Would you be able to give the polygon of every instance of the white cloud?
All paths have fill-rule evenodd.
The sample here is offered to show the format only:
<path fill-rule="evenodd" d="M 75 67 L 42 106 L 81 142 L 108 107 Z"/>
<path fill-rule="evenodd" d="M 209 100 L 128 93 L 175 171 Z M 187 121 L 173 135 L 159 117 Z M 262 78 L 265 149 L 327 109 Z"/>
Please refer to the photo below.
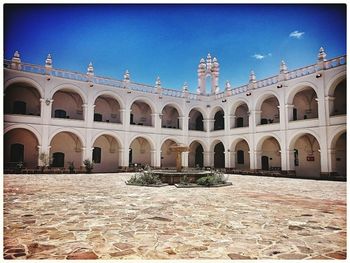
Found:
<path fill-rule="evenodd" d="M 289 34 L 289 37 L 296 38 L 296 39 L 300 39 L 305 33 L 306 32 L 300 32 L 297 30 L 294 31 Z"/>
<path fill-rule="evenodd" d="M 260 54 L 254 54 L 252 57 L 258 60 L 260 60 L 264 59 L 268 56 L 272 56 L 272 54 L 270 53 L 266 54 L 268 55 Z"/>

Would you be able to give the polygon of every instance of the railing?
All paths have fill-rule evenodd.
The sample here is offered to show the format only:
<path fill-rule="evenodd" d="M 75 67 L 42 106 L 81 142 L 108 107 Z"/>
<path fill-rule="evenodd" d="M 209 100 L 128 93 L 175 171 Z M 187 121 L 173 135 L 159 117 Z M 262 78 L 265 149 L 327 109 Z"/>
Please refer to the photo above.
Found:
<path fill-rule="evenodd" d="M 106 77 L 92 76 L 93 77 L 77 72 L 58 69 L 49 69 L 43 66 L 26 63 L 21 63 L 19 70 L 32 73 L 44 75 L 49 75 L 62 78 L 92 83 L 97 84 L 110 86 L 118 88 L 125 88 L 136 91 L 155 94 L 157 90 L 155 87 L 148 85 L 131 82 L 126 83 L 126 82 Z M 293 79 L 309 75 L 321 70 L 318 64 L 314 64 L 287 72 L 286 77 L 287 80 Z M 200 95 L 193 93 L 186 93 L 182 91 L 173 89 L 161 88 L 161 96 L 168 96 L 180 98 L 185 98 L 188 100 L 201 100 L 202 95 Z M 324 69 L 331 69 L 346 64 L 346 56 L 340 56 L 324 62 Z M 256 88 L 266 87 L 278 83 L 278 75 L 273 76 L 256 82 Z M 244 85 L 231 90 L 231 96 L 247 92 L 248 88 L 248 85 Z M 220 99 L 225 97 L 226 91 L 208 96 L 215 99 Z M 4 60 L 4 68 L 11 69 L 12 60 Z"/>

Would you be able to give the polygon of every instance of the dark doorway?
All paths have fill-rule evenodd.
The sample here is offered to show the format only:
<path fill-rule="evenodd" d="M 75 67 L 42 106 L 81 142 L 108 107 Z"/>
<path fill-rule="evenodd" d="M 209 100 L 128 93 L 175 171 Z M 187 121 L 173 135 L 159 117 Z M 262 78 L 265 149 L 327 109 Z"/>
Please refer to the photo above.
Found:
<path fill-rule="evenodd" d="M 261 160 L 262 164 L 262 170 L 269 170 L 269 157 L 265 156 L 262 156 Z"/>
<path fill-rule="evenodd" d="M 196 124 L 195 130 L 202 131 L 203 131 L 203 116 L 200 114 L 196 119 L 195 125 Z"/>
<path fill-rule="evenodd" d="M 293 121 L 297 120 L 297 109 L 295 108 L 293 108 Z"/>
<path fill-rule="evenodd" d="M 98 113 L 95 113 L 94 116 L 94 121 L 96 121 L 101 122 L 102 120 L 102 115 Z"/>
<path fill-rule="evenodd" d="M 224 146 L 221 142 L 217 144 L 214 149 L 214 168 L 225 168 L 225 155 L 224 150 L 225 152 Z"/>
<path fill-rule="evenodd" d="M 101 148 L 99 147 L 94 147 L 93 152 L 93 157 L 92 159 L 94 163 L 101 163 Z"/>
<path fill-rule="evenodd" d="M 129 148 L 129 164 L 132 164 L 132 150 L 133 149 Z"/>
<path fill-rule="evenodd" d="M 22 101 L 15 101 L 13 105 L 13 114 L 21 114 L 25 115 L 26 113 L 26 103 Z"/>
<path fill-rule="evenodd" d="M 224 129 L 224 115 L 223 111 L 220 111 L 216 113 L 214 117 L 215 122 L 214 123 L 214 130 L 220 130 Z"/>
<path fill-rule="evenodd" d="M 134 116 L 131 112 L 130 117 L 130 124 L 135 124 L 134 121 Z"/>
<path fill-rule="evenodd" d="M 237 153 L 237 163 L 240 164 L 244 164 L 244 151 L 242 150 L 238 150 Z"/>
<path fill-rule="evenodd" d="M 238 117 L 236 120 L 237 126 L 236 124 L 237 129 L 239 127 L 243 127 L 243 117 Z"/>
<path fill-rule="evenodd" d="M 204 166 L 203 161 L 203 147 L 200 145 L 198 145 L 195 152 L 195 167 L 202 167 Z"/>
<path fill-rule="evenodd" d="M 52 167 L 64 167 L 64 155 L 65 157 L 64 153 L 60 152 L 55 152 L 55 154 L 54 152 L 52 156 L 53 158 L 52 163 Z"/>
<path fill-rule="evenodd" d="M 66 111 L 59 109 L 55 110 L 55 112 L 54 117 L 57 118 L 66 118 Z"/>
<path fill-rule="evenodd" d="M 20 144 L 12 144 L 10 150 L 10 162 L 23 162 L 24 160 L 24 145 Z"/>

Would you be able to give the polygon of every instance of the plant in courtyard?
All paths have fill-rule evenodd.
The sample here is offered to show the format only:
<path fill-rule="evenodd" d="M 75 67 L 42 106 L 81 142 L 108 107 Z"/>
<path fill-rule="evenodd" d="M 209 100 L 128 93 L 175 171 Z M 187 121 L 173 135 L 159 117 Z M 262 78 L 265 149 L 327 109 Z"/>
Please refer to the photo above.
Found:
<path fill-rule="evenodd" d="M 49 167 L 50 163 L 50 158 L 48 154 L 44 152 L 42 152 L 39 156 L 39 160 L 41 161 L 41 165 L 39 166 L 42 173 L 43 173 L 46 167 Z"/>
<path fill-rule="evenodd" d="M 187 175 L 184 175 L 180 180 L 180 184 L 183 185 L 189 185 L 190 184 L 189 179 Z"/>
<path fill-rule="evenodd" d="M 83 163 L 85 167 L 86 171 L 86 173 L 91 173 L 91 170 L 92 172 L 94 166 L 93 165 L 93 161 L 92 163 L 89 159 L 85 159 Z"/>
<path fill-rule="evenodd" d="M 73 160 L 72 162 L 68 162 L 69 166 L 68 167 L 70 173 L 74 173 L 75 169 Z"/>
<path fill-rule="evenodd" d="M 227 180 L 227 178 L 225 178 L 223 173 L 219 171 L 215 171 L 206 176 L 200 178 L 195 182 L 199 185 L 210 186 L 221 184 L 225 184 Z"/>
<path fill-rule="evenodd" d="M 21 173 L 24 165 L 24 163 L 20 161 L 20 163 L 19 161 L 16 165 L 16 171 L 17 173 Z"/>
<path fill-rule="evenodd" d="M 144 170 L 141 171 L 132 176 L 127 182 L 129 184 L 139 185 L 143 186 L 148 185 L 158 185 L 162 184 L 161 180 L 160 180 L 159 176 L 154 174 L 151 169 L 148 165 L 146 165 Z"/>

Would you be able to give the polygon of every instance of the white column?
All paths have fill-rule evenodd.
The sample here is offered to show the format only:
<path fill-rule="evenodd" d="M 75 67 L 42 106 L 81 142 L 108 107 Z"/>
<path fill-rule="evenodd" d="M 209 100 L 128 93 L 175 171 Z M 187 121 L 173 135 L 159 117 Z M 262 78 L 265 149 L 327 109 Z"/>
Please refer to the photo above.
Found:
<path fill-rule="evenodd" d="M 129 162 L 127 161 L 125 162 L 125 157 L 124 153 L 125 149 L 123 148 L 118 148 L 118 166 L 125 167 L 129 166 L 125 164 L 127 163 L 126 162 Z"/>
<path fill-rule="evenodd" d="M 326 124 L 329 125 L 330 116 L 334 113 L 334 103 L 335 97 L 331 96 L 327 96 L 325 99 L 325 106 L 326 120 Z"/>
<path fill-rule="evenodd" d="M 126 120 L 125 111 L 127 110 L 123 109 L 120 109 L 119 112 L 120 117 L 120 121 L 123 125 L 124 124 L 124 120 Z"/>
<path fill-rule="evenodd" d="M 51 120 L 52 104 L 54 100 L 50 99 L 46 99 L 42 98 L 40 99 L 41 107 L 41 113 L 40 113 L 43 124 L 48 124 L 50 121 Z"/>
<path fill-rule="evenodd" d="M 257 170 L 262 168 L 261 159 L 262 155 L 262 151 L 254 151 L 254 158 L 255 168 L 253 169 Z"/>
<path fill-rule="evenodd" d="M 225 153 L 225 168 L 231 168 L 231 154 L 230 149 L 226 149 L 228 150 L 225 150 L 224 155 Z"/>
<path fill-rule="evenodd" d="M 236 116 L 234 115 L 230 115 L 230 128 L 235 128 L 236 126 Z"/>
<path fill-rule="evenodd" d="M 188 158 L 189 152 L 182 152 L 182 166 L 186 168 L 188 167 Z"/>
<path fill-rule="evenodd" d="M 254 110 L 252 111 L 250 111 L 249 122 L 249 127 L 250 127 L 254 130 L 257 125 L 260 125 L 261 119 L 261 112 L 263 111 L 257 110 L 259 111 Z"/>
<path fill-rule="evenodd" d="M 231 151 L 230 154 L 231 155 L 230 158 L 230 168 L 236 168 L 236 151 Z"/>
<path fill-rule="evenodd" d="M 151 166 L 156 168 L 160 168 L 161 166 L 161 151 L 159 150 L 152 150 L 150 151 L 151 155 Z"/>
<path fill-rule="evenodd" d="M 224 118 L 224 127 L 226 134 L 228 134 L 230 130 L 230 115 L 226 115 L 225 113 Z"/>
<path fill-rule="evenodd" d="M 286 123 L 293 120 L 293 113 L 294 105 L 290 104 L 286 104 L 288 105 L 285 105 L 285 115 L 284 115 Z M 287 123 L 287 128 L 288 126 L 288 125 Z"/>
<path fill-rule="evenodd" d="M 178 116 L 179 122 L 179 128 L 182 130 L 187 132 L 188 131 L 189 117 L 185 116 L 180 116 L 179 118 Z"/>
<path fill-rule="evenodd" d="M 295 159 L 294 154 L 295 150 L 293 149 L 287 149 L 285 153 L 286 163 L 286 165 L 285 170 L 288 171 L 294 171 L 295 169 L 295 161 L 294 163 Z M 283 168 L 282 166 L 282 170 L 284 170 Z"/>
<path fill-rule="evenodd" d="M 161 127 L 161 120 L 160 116 L 161 117 L 159 113 L 153 113 L 151 114 L 152 118 L 152 126 L 156 128 L 156 129 L 160 129 Z"/>
<path fill-rule="evenodd" d="M 125 130 L 129 130 L 130 124 L 130 119 L 131 109 L 129 108 L 125 108 L 127 109 L 124 109 L 123 113 L 124 115 L 123 120 L 122 124 L 123 122 L 123 129 Z"/>
<path fill-rule="evenodd" d="M 205 151 L 203 153 L 203 159 L 204 157 L 203 163 L 204 161 L 204 166 L 207 167 L 213 166 L 212 163 L 212 159 L 214 159 L 210 157 L 214 154 L 213 152 Z"/>
<path fill-rule="evenodd" d="M 336 168 L 335 166 L 336 162 L 336 150 L 334 149 L 328 149 L 328 156 L 329 168 L 329 172 L 335 172 Z"/>
<path fill-rule="evenodd" d="M 256 169 L 255 156 L 254 151 L 248 151 L 250 162 L 250 170 L 256 170 L 257 168 Z"/>

